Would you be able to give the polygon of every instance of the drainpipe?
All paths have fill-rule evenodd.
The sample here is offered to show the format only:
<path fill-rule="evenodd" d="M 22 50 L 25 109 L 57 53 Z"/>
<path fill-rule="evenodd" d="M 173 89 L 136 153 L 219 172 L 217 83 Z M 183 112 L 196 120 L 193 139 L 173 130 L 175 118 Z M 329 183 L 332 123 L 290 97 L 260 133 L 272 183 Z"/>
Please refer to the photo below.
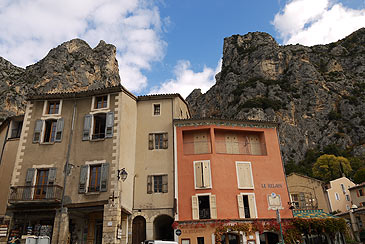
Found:
<path fill-rule="evenodd" d="M 73 135 L 75 118 L 76 112 L 76 98 L 74 98 L 74 104 L 73 111 L 71 128 L 69 140 L 66 157 L 66 161 L 64 169 L 64 175 L 63 188 L 61 201 L 61 205 L 59 219 L 58 229 L 57 242 L 55 243 L 59 243 L 60 233 L 60 229 L 62 217 L 62 213 L 64 212 L 64 200 L 66 188 L 67 178 L 67 176 L 69 168 L 69 162 L 71 149 L 72 139 Z"/>
<path fill-rule="evenodd" d="M 6 144 L 9 130 L 10 126 L 10 119 L 9 121 L 6 133 L 4 138 L 4 142 L 3 144 L 1 153 L 0 158 L 0 164 L 1 166 L 3 154 L 5 149 Z"/>

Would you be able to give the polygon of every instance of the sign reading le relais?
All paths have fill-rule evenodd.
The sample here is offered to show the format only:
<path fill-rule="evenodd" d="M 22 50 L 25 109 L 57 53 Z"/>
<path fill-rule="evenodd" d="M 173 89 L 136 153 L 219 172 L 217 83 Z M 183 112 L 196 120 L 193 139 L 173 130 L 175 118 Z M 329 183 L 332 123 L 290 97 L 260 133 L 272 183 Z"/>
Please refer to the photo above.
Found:
<path fill-rule="evenodd" d="M 261 188 L 272 188 L 270 189 L 277 188 L 283 188 L 282 184 L 272 184 L 268 183 L 270 184 L 261 184 Z"/>

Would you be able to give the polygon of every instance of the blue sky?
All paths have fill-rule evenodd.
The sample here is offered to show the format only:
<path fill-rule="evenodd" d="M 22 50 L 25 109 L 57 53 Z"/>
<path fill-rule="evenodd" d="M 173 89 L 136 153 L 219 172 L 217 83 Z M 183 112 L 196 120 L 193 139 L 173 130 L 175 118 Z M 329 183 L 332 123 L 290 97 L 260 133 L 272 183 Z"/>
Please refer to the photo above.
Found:
<path fill-rule="evenodd" d="M 325 44 L 342 38 L 365 25 L 365 0 L 263 0 L 259 1 L 245 0 L 80 0 L 31 0 L 0 0 L 0 56 L 21 67 L 34 63 L 44 57 L 50 49 L 73 38 L 82 38 L 94 48 L 101 39 L 118 47 L 117 56 L 122 84 L 135 94 L 162 93 L 180 92 L 185 98 L 194 88 L 201 88 L 204 93 L 215 83 L 214 76 L 220 69 L 220 62 L 223 50 L 223 39 L 234 34 L 246 34 L 247 32 L 260 31 L 269 33 L 281 44 L 299 43 L 304 45 Z"/>

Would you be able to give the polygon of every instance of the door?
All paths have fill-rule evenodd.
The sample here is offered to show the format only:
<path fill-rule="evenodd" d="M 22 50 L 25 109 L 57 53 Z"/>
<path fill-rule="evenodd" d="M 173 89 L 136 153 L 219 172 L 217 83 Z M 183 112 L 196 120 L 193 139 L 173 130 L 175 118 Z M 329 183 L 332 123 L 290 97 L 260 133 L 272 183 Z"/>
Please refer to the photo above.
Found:
<path fill-rule="evenodd" d="M 102 244 L 102 240 L 103 228 L 102 229 L 103 225 L 103 221 L 101 220 L 97 221 L 96 222 L 95 229 L 95 233 L 94 244 Z"/>
<path fill-rule="evenodd" d="M 40 169 L 42 170 L 37 170 L 37 176 L 36 180 L 35 189 L 34 199 L 44 199 L 46 196 L 47 191 L 48 175 L 49 170 L 48 169 L 44 170 Z"/>
<path fill-rule="evenodd" d="M 132 234 L 132 244 L 139 244 L 142 242 L 146 240 L 146 221 L 143 216 L 138 216 L 133 219 Z"/>

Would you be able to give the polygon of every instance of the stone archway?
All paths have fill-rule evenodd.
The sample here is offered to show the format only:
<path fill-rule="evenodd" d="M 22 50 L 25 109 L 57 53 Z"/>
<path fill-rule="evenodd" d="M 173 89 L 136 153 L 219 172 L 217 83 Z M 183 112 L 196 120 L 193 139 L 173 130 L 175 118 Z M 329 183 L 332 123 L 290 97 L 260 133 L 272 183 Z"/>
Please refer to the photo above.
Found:
<path fill-rule="evenodd" d="M 174 239 L 174 231 L 172 227 L 174 220 L 171 216 L 165 215 L 160 215 L 155 218 L 153 223 L 154 229 L 154 239 L 157 240 L 173 241 Z"/>
<path fill-rule="evenodd" d="M 132 244 L 139 244 L 144 241 L 146 240 L 146 221 L 144 217 L 140 216 L 136 216 L 133 220 L 132 227 Z"/>

